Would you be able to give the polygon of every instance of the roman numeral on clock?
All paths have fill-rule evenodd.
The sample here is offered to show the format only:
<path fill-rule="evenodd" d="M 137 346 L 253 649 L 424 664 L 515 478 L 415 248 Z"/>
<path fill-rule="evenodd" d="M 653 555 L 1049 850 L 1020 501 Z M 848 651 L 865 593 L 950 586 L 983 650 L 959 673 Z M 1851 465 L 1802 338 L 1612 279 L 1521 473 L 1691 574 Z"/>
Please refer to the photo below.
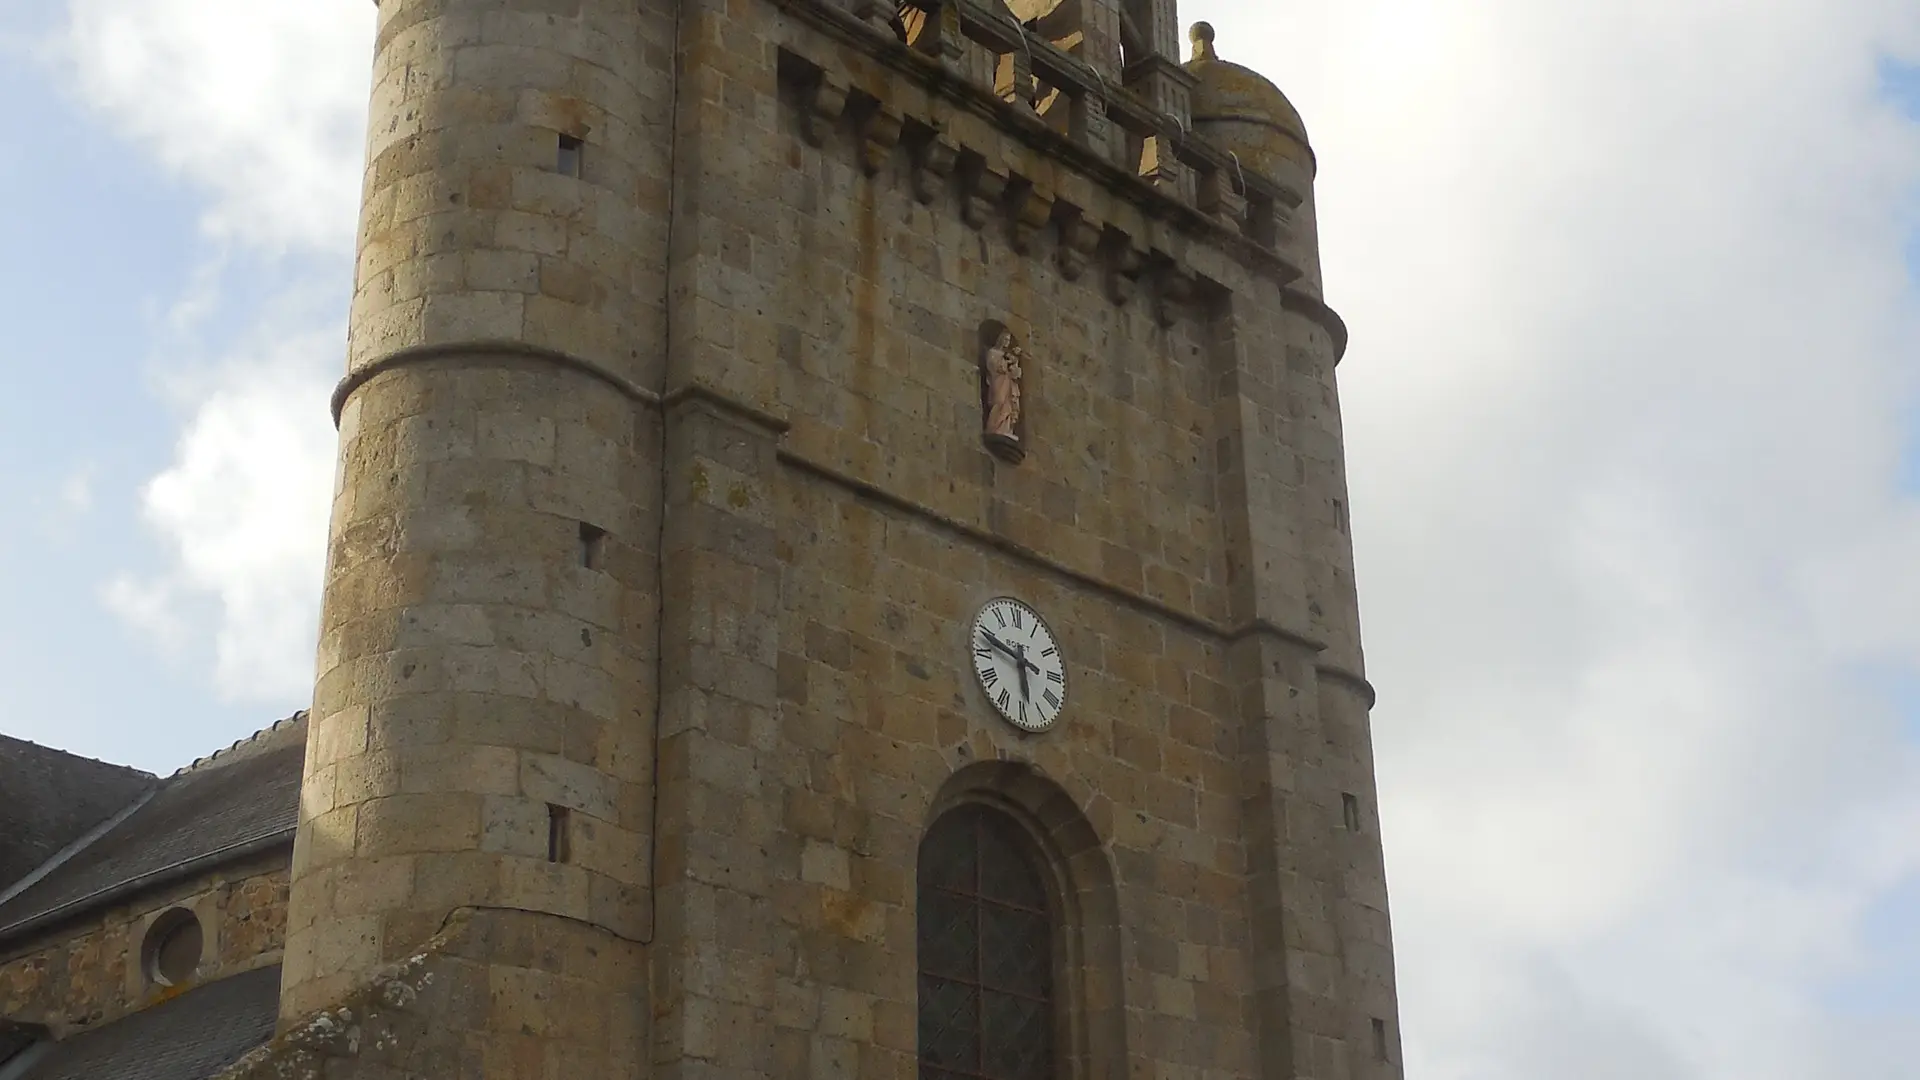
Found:
<path fill-rule="evenodd" d="M 990 666 L 983 666 L 978 669 L 980 677 L 989 690 L 993 689 L 997 684 L 999 679 L 999 673 L 997 668 Z"/>
<path fill-rule="evenodd" d="M 1049 689 L 1043 695 L 1045 701 L 1053 708 L 1057 710 L 1061 705 L 1061 699 L 1058 698 L 1053 690 Z"/>

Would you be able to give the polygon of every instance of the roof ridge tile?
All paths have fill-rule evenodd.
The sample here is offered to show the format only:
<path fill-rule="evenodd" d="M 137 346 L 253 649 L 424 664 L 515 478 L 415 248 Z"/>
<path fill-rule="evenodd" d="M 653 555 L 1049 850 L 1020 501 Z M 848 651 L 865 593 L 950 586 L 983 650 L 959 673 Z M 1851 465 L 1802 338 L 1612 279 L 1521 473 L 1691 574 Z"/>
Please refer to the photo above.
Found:
<path fill-rule="evenodd" d="M 206 768 L 236 760 L 236 755 L 248 749 L 261 746 L 270 736 L 290 729 L 307 719 L 309 711 L 302 709 L 234 742 L 229 746 L 197 759 L 169 775 L 169 780 Z"/>

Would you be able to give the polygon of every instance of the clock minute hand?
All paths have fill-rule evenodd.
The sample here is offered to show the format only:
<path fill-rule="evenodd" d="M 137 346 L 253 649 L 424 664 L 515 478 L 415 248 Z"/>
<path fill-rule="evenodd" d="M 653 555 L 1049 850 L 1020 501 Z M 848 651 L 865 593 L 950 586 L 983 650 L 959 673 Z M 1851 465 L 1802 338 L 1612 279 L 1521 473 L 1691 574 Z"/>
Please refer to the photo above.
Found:
<path fill-rule="evenodd" d="M 1021 694 L 1023 701 L 1030 700 L 1030 696 L 1028 684 L 1028 669 L 1033 666 L 1025 657 L 1024 645 L 1016 645 L 1017 670 Z M 1035 674 L 1039 673 L 1036 667 Z"/>

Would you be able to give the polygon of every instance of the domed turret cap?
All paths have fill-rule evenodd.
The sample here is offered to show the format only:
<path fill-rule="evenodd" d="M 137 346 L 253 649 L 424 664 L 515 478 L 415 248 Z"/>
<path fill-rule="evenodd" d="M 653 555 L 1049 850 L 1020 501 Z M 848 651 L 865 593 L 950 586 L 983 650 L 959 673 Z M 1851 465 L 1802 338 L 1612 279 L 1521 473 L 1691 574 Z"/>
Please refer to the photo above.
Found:
<path fill-rule="evenodd" d="M 1209 23 L 1195 23 L 1190 34 L 1195 51 L 1185 69 L 1198 79 L 1191 98 L 1192 119 L 1196 130 L 1238 154 L 1244 165 L 1271 174 L 1282 159 L 1305 168 L 1310 176 L 1315 166 L 1304 124 L 1296 109 L 1278 87 L 1262 75 L 1246 67 L 1219 59 L 1215 46 L 1215 30 Z"/>

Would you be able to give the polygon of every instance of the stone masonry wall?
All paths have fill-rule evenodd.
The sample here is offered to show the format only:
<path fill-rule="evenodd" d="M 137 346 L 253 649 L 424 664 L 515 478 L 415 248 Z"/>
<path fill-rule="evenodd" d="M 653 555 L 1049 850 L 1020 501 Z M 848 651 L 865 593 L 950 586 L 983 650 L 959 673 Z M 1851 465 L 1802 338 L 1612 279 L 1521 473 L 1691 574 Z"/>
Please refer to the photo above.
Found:
<path fill-rule="evenodd" d="M 1084 1049 L 1151 1075 L 1229 1077 L 1256 1076 L 1243 999 L 1251 987 L 1236 739 L 1223 649 L 1214 641 L 929 523 L 801 476 L 789 487 L 783 533 L 790 552 L 784 591 L 780 729 L 789 743 L 784 768 L 760 776 L 763 798 L 780 805 L 773 850 L 783 934 L 792 942 L 781 986 L 796 1008 L 789 1022 L 816 1039 L 849 1041 L 848 1055 L 866 1041 L 911 1056 L 915 1002 L 914 869 L 917 847 L 948 778 L 974 762 L 1023 762 L 1036 782 L 1059 791 L 1098 838 L 1111 873 L 1123 943 L 1119 969 L 1095 963 L 1076 973 L 1088 994 L 1113 993 L 1124 1001 L 1124 1044 Z M 970 670 L 967 626 L 979 605 L 997 595 L 1021 596 L 1051 621 L 1070 666 L 1069 702 L 1060 728 L 1045 736 L 1025 736 L 994 717 Z M 1075 894 L 1099 882 L 1070 880 Z M 1008 796 L 999 784 L 988 784 L 983 794 Z M 836 1007 L 860 1018 L 851 1029 Z"/>
<path fill-rule="evenodd" d="M 285 930 L 288 876 L 283 856 L 276 860 L 246 864 L 131 899 L 85 921 L 0 948 L 0 1017 L 45 1026 L 60 1038 L 156 1004 L 195 986 L 280 962 Z M 191 984 L 168 987 L 151 982 L 142 966 L 142 944 L 148 927 L 161 915 L 176 908 L 189 908 L 199 919 L 204 935 L 202 962 Z"/>
<path fill-rule="evenodd" d="M 647 1025 L 644 951 L 601 929 L 558 917 L 494 910 L 460 909 L 449 913 L 443 926 L 407 956 L 368 972 L 362 982 L 325 1008 L 289 1024 L 278 1037 L 220 1073 L 217 1080 L 393 1080 L 400 1078 L 487 1078 L 491 1080 L 568 1080 L 635 1075 L 635 1062 L 644 1061 Z"/>
<path fill-rule="evenodd" d="M 1217 627 L 1229 612 L 1209 419 L 1217 364 L 1199 311 L 1166 320 L 1144 300 L 1117 306 L 1098 272 L 1072 281 L 1057 269 L 1048 237 L 1019 236 L 995 206 L 972 224 L 953 185 L 921 202 L 906 149 L 870 146 L 851 115 L 813 149 L 781 92 L 770 46 L 777 42 L 850 73 L 880 101 L 915 92 L 764 5 L 695 5 L 683 128 L 699 133 L 680 169 L 687 240 L 674 276 L 686 289 L 668 381 L 667 660 L 661 758 L 660 936 L 655 943 L 659 1076 L 911 1076 L 915 1071 L 914 859 L 921 833 L 954 772 L 976 759 L 1031 761 L 1024 792 L 995 789 L 1043 829 L 1081 827 L 1104 848 L 1061 886 L 1124 932 L 1119 950 L 1083 949 L 1067 992 L 1118 1023 L 1086 1024 L 1068 1044 L 1075 1075 L 1256 1076 L 1247 1012 L 1249 936 L 1232 702 Z M 964 625 L 977 604 L 1003 591 L 1025 596 L 1056 622 L 1075 673 L 1067 728 L 1043 739 L 1020 739 L 989 715 L 970 683 Z M 1006 321 L 1031 352 L 1029 457 L 1018 469 L 994 463 L 980 443 L 978 329 L 985 319 Z M 991 154 L 987 166 L 1039 177 L 1098 204 L 1093 186 L 970 116 L 951 116 L 956 141 Z"/>
<path fill-rule="evenodd" d="M 914 850 L 953 777 L 975 761 L 1019 762 L 1026 798 L 992 783 L 979 793 L 1089 828 L 1110 871 L 1108 890 L 1066 873 L 1068 894 L 1117 911 L 1120 947 L 1105 970 L 1095 954 L 1067 972 L 1070 992 L 1120 1001 L 1121 1024 L 1074 1035 L 1068 1075 L 1094 1076 L 1100 1061 L 1167 1078 L 1398 1076 L 1398 1049 L 1366 727 L 1333 376 L 1336 346 L 1319 312 L 1295 322 L 1280 285 L 1128 210 L 1008 132 L 916 97 L 922 90 L 796 18 L 700 5 L 693 40 L 717 45 L 689 75 L 698 150 L 682 165 L 689 241 L 674 272 L 689 296 L 668 386 L 694 385 L 729 405 L 667 421 L 714 434 L 669 440 L 669 474 L 727 479 L 683 488 L 704 519 L 668 571 L 670 611 L 684 598 L 714 654 L 667 666 L 669 712 L 662 782 L 661 1059 L 670 1075 L 910 1076 L 914 1068 Z M 1015 193 L 975 214 L 970 185 L 981 170 L 1014 176 L 1129 226 L 1211 278 L 1170 314 L 1157 296 L 1119 304 L 1100 274 L 1063 274 L 1051 228 L 1023 234 Z M 967 621 L 984 600 L 1007 593 L 1034 603 L 1061 636 L 1073 684 L 1063 728 L 1035 739 L 994 719 L 967 671 Z M 1027 460 L 998 463 L 979 443 L 978 326 L 989 318 L 1006 322 L 1029 352 Z M 822 124 L 786 97 L 767 61 L 771 44 L 847 81 L 858 103 Z M 978 161 L 928 182 L 889 120 L 927 116 Z M 691 1035 L 698 1017 L 716 1017 L 732 1036 L 709 1044 Z M 675 557 L 679 495 L 668 495 L 668 559 Z M 1357 800 L 1364 832 L 1347 836 L 1346 796 Z"/>

